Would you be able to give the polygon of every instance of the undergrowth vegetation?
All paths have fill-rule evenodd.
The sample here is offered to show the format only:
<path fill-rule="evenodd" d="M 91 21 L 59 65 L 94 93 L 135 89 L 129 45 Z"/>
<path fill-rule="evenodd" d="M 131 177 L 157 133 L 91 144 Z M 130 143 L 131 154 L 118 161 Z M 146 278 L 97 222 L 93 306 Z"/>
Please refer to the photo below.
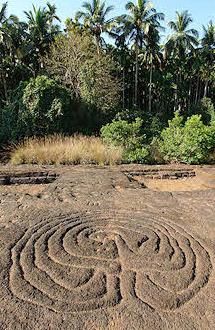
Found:
<path fill-rule="evenodd" d="M 169 121 L 169 126 L 162 131 L 159 143 L 159 147 L 161 152 L 164 156 L 164 160 L 168 161 L 185 162 L 183 163 L 197 164 L 202 163 L 208 161 L 212 152 L 215 147 L 215 122 L 212 122 L 211 125 L 205 125 L 202 121 L 201 115 L 194 115 L 189 118 L 185 122 L 182 116 L 181 117 L 177 111 L 175 117 Z"/>
<path fill-rule="evenodd" d="M 130 123 L 125 120 L 115 120 L 111 123 L 104 126 L 101 130 L 101 135 L 104 141 L 111 145 L 124 146 L 123 160 L 126 162 L 151 163 L 176 162 L 182 162 L 192 164 L 198 164 L 212 161 L 215 147 L 215 123 L 212 119 L 210 126 L 203 123 L 201 115 L 194 115 L 185 119 L 176 111 L 173 119 L 168 121 L 168 126 L 163 129 L 157 137 L 153 136 L 152 139 L 143 132 L 147 130 L 142 119 L 136 117 L 136 120 Z"/>
<path fill-rule="evenodd" d="M 177 162 L 194 164 L 215 163 L 215 25 L 213 21 L 208 22 L 201 32 L 194 29 L 192 16 L 188 11 L 176 12 L 174 21 L 166 22 L 164 13 L 157 11 L 149 0 L 129 1 L 118 17 L 112 16 L 113 7 L 107 5 L 106 1 L 89 0 L 81 4 L 81 10 L 72 17 L 67 18 L 64 26 L 57 14 L 56 5 L 48 3 L 41 7 L 33 6 L 31 11 L 24 12 L 23 21 L 7 12 L 7 2 L 0 6 L 0 150 L 5 150 L 11 145 L 17 145 L 11 155 L 13 163 L 60 164 L 114 164 L 119 162 L 128 163 L 146 163 L 151 164 Z M 168 26 L 169 35 L 163 38 L 164 26 Z"/>

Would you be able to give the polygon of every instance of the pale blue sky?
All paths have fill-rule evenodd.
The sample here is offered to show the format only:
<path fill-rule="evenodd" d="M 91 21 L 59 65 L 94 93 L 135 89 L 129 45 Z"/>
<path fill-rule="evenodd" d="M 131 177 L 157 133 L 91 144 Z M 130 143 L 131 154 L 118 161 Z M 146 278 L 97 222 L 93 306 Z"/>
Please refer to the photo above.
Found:
<path fill-rule="evenodd" d="M 161 11 L 165 13 L 166 17 L 165 23 L 173 19 L 174 19 L 175 11 L 187 10 L 192 14 L 194 21 L 192 26 L 200 31 L 203 24 L 206 25 L 211 19 L 215 22 L 215 0 L 154 0 L 153 3 L 158 11 Z M 71 0 L 51 0 L 48 2 L 53 3 L 57 6 L 57 12 L 63 22 L 68 17 L 73 17 L 76 11 L 81 8 L 83 1 Z M 8 14 L 12 13 L 18 16 L 23 19 L 24 17 L 23 11 L 31 9 L 32 3 L 37 6 L 44 6 L 47 1 L 41 0 L 8 0 Z M 107 0 L 105 3 L 114 5 L 115 9 L 112 16 L 121 14 L 125 12 L 124 6 L 129 0 Z M 4 2 L 7 0 L 2 1 L 0 0 L 0 3 Z"/>

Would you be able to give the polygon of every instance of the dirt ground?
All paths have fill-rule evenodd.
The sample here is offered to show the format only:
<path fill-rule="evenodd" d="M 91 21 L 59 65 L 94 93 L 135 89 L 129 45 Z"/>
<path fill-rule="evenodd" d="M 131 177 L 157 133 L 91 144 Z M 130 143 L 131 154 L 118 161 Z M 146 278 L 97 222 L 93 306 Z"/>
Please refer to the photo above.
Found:
<path fill-rule="evenodd" d="M 32 172 L 53 172 L 59 175 L 54 182 L 47 184 L 30 184 L 0 185 L 0 330 L 45 330 L 84 330 L 98 330 L 187 329 L 214 329 L 215 319 L 215 167 L 209 166 L 198 167 L 180 166 L 146 166 L 134 165 L 111 167 L 81 166 L 60 167 L 46 166 L 24 166 L 18 167 L 0 166 L 0 177 L 18 175 L 25 176 Z M 193 171 L 196 176 L 187 175 Z M 174 179 L 179 173 L 181 178 Z"/>

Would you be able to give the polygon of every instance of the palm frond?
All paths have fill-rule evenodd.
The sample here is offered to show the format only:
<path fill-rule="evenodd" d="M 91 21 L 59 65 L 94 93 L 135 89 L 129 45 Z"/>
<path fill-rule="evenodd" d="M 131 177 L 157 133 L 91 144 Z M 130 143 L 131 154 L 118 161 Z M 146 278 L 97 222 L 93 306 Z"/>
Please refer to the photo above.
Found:
<path fill-rule="evenodd" d="M 0 23 L 3 23 L 6 18 L 7 3 L 8 2 L 4 3 L 3 2 L 0 12 Z"/>

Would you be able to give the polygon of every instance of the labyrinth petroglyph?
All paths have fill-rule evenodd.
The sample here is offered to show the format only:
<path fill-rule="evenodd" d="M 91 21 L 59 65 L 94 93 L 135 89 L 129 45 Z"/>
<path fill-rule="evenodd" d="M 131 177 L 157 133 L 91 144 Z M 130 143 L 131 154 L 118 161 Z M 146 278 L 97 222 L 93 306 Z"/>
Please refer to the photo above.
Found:
<path fill-rule="evenodd" d="M 146 305 L 152 309 L 165 311 L 176 310 L 194 298 L 209 281 L 212 268 L 210 256 L 205 247 L 194 237 L 179 226 L 171 222 L 167 219 L 142 212 L 109 212 L 103 213 L 97 212 L 71 215 L 43 221 L 28 229 L 11 250 L 12 265 L 10 270 L 9 279 L 10 289 L 14 295 L 25 302 L 38 305 L 56 312 L 70 313 L 87 312 L 103 308 L 113 308 L 120 304 L 134 302 Z"/>

